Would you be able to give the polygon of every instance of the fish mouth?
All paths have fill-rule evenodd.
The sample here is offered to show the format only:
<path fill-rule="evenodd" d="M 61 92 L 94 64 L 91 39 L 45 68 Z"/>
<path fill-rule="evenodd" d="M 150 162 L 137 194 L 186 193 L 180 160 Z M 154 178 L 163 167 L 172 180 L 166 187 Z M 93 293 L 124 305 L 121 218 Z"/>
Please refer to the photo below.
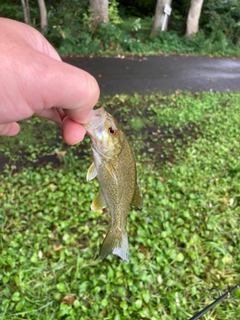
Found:
<path fill-rule="evenodd" d="M 86 130 L 88 135 L 93 138 L 100 129 L 101 131 L 104 126 L 104 124 L 106 117 L 106 113 L 104 109 L 105 108 L 98 108 L 100 109 L 93 110 L 93 114 L 90 123 L 89 123 L 85 125 L 84 126 Z"/>

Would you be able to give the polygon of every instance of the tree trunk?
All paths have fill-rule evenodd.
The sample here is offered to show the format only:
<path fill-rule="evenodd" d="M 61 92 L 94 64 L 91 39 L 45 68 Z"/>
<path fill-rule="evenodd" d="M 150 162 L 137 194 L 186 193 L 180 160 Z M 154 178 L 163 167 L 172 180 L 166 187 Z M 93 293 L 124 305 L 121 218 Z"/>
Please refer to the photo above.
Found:
<path fill-rule="evenodd" d="M 97 25 L 102 22 L 107 23 L 108 23 L 108 0 L 88 0 L 90 1 L 90 5 L 93 11 L 93 20 L 94 25 Z"/>
<path fill-rule="evenodd" d="M 187 21 L 186 35 L 188 36 L 195 33 L 199 31 L 199 21 L 202 7 L 203 3 L 204 0 L 191 0 L 190 8 L 189 11 Z"/>
<path fill-rule="evenodd" d="M 157 35 L 158 31 L 161 30 L 165 14 L 164 12 L 164 8 L 167 3 L 170 7 L 171 5 L 172 0 L 157 0 L 157 2 L 155 10 L 154 20 L 151 32 L 151 35 Z M 167 29 L 167 23 L 166 26 L 164 30 L 165 32 Z"/>
<path fill-rule="evenodd" d="M 24 21 L 27 24 L 31 23 L 30 22 L 30 14 L 29 5 L 29 1 L 27 0 L 21 0 L 22 8 L 23 9 Z"/>
<path fill-rule="evenodd" d="M 47 9 L 46 11 L 45 1 L 43 0 L 38 0 L 38 2 L 40 13 L 41 26 L 41 30 L 42 34 L 45 34 L 47 30 L 48 25 L 47 16 Z"/>

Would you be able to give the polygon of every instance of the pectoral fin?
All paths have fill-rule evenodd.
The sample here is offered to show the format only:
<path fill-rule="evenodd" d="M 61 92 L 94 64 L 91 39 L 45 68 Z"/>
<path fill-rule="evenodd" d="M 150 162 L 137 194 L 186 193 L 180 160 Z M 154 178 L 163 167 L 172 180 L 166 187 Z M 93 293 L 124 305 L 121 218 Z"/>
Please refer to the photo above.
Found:
<path fill-rule="evenodd" d="M 135 190 L 131 204 L 134 208 L 135 207 L 139 209 L 142 209 L 143 203 L 143 198 L 138 185 L 136 184 Z"/>
<path fill-rule="evenodd" d="M 100 211 L 107 206 L 105 200 L 101 191 L 101 189 L 93 201 L 91 205 L 91 210 L 95 212 Z"/>
<path fill-rule="evenodd" d="M 97 175 L 96 167 L 95 167 L 94 163 L 92 163 L 87 172 L 87 176 L 86 177 L 87 181 L 94 179 Z"/>

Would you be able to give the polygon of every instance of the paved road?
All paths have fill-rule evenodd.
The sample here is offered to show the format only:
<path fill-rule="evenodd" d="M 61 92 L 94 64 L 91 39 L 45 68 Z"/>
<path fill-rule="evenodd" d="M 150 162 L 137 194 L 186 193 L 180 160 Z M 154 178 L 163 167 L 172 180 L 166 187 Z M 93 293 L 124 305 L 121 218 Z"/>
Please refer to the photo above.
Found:
<path fill-rule="evenodd" d="M 125 93 L 155 91 L 160 91 L 168 93 L 180 89 L 194 92 L 211 90 L 216 91 L 233 91 L 240 90 L 240 59 L 212 58 L 189 56 L 191 57 L 173 55 L 175 56 L 162 56 L 138 57 L 131 58 L 97 57 L 89 58 L 69 57 L 62 59 L 71 64 L 87 71 L 97 78 L 102 93 L 107 94 Z"/>

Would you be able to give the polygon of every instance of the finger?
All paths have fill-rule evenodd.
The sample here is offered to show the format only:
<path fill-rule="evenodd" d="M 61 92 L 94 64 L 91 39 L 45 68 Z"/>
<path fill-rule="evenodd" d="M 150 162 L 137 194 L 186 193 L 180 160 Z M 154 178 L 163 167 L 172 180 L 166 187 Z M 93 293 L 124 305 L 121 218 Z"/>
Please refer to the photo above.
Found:
<path fill-rule="evenodd" d="M 54 108 L 50 108 L 52 109 L 47 109 L 34 113 L 38 116 L 44 118 L 46 118 L 60 124 L 62 123 L 62 119 L 67 115 L 60 109 Z"/>
<path fill-rule="evenodd" d="M 63 137 L 66 143 L 73 145 L 83 140 L 84 137 L 86 133 L 86 131 L 84 127 L 77 123 L 67 116 L 63 121 L 62 126 L 62 131 Z"/>
<path fill-rule="evenodd" d="M 95 79 L 88 73 L 82 70 L 60 61 L 58 61 L 49 57 L 41 55 L 41 60 L 39 60 L 39 65 L 35 66 L 37 74 L 35 75 L 38 82 L 38 87 L 37 98 L 36 95 L 36 90 L 34 93 L 33 106 L 35 101 L 39 101 L 39 97 L 44 105 L 40 106 L 41 110 L 45 109 L 49 109 L 54 106 L 63 109 L 66 114 L 75 121 L 79 123 L 86 123 L 90 121 L 91 114 L 90 113 L 99 98 L 99 88 Z M 35 110 L 37 113 L 39 110 Z"/>
<path fill-rule="evenodd" d="M 0 135 L 3 136 L 13 136 L 18 134 L 20 130 L 20 126 L 15 122 L 14 123 L 2 124 L 0 124 Z"/>

